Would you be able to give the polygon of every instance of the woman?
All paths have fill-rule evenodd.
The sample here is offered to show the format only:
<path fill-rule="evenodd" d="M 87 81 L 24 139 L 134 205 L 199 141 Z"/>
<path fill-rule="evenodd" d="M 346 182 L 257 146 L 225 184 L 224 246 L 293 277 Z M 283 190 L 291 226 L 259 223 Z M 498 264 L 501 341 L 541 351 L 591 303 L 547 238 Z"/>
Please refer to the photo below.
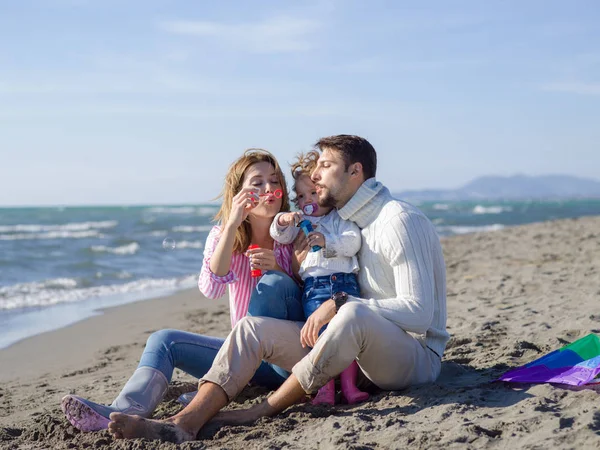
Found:
<path fill-rule="evenodd" d="M 265 150 L 250 149 L 230 166 L 222 192 L 223 203 L 215 218 L 219 222 L 211 231 L 206 241 L 203 264 L 199 279 L 199 289 L 208 298 L 220 298 L 228 284 L 232 326 L 247 314 L 266 316 L 289 320 L 304 321 L 300 299 L 301 291 L 292 277 L 292 245 L 279 245 L 270 237 L 269 228 L 276 213 L 289 210 L 289 200 L 284 176 L 274 156 Z M 168 329 L 153 333 L 148 340 L 137 369 L 110 406 L 101 405 L 74 395 L 66 395 L 61 402 L 61 406 L 70 423 L 81 431 L 93 431 L 107 428 L 110 413 L 115 411 L 149 417 L 166 393 L 174 369 L 178 368 L 199 379 L 208 371 L 224 339 Z M 285 380 L 288 372 L 263 362 L 252 381 L 255 384 L 275 389 Z M 251 277 L 251 269 L 260 269 L 264 274 L 260 279 Z M 250 244 L 258 245 L 257 249 L 247 250 Z M 282 196 L 274 195 L 276 190 L 281 190 Z"/>

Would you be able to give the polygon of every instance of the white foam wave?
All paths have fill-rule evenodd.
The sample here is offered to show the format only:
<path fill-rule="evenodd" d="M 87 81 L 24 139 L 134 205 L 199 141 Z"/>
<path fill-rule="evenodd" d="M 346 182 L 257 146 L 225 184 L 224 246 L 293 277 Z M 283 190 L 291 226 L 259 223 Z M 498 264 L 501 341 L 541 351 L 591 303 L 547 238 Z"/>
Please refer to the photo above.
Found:
<path fill-rule="evenodd" d="M 450 205 L 442 203 L 435 203 L 432 208 L 435 210 L 448 210 L 450 207 Z"/>
<path fill-rule="evenodd" d="M 477 205 L 473 208 L 472 213 L 475 214 L 500 214 L 504 212 L 508 212 L 512 211 L 512 208 L 507 206 L 508 207 L 500 206 L 487 206 Z"/>
<path fill-rule="evenodd" d="M 214 215 L 220 206 L 203 206 L 199 207 L 187 206 L 182 206 L 180 207 L 153 207 L 148 209 L 147 212 L 154 214 L 182 214 L 202 216 L 206 216 L 210 217 Z"/>
<path fill-rule="evenodd" d="M 172 228 L 173 233 L 174 232 L 189 233 L 198 232 L 207 232 L 211 230 L 213 226 L 211 225 L 205 225 L 201 226 L 176 226 Z"/>
<path fill-rule="evenodd" d="M 204 248 L 204 243 L 201 241 L 180 241 L 176 243 L 176 249 L 183 249 L 187 248 L 200 249 Z"/>
<path fill-rule="evenodd" d="M 157 230 L 147 233 L 151 236 L 166 236 L 168 233 L 168 231 L 164 230 Z"/>
<path fill-rule="evenodd" d="M 85 231 L 95 229 L 101 229 L 114 228 L 118 223 L 117 221 L 112 220 L 108 221 L 86 222 L 59 224 L 21 224 L 0 226 L 0 233 L 29 233 L 73 231 Z"/>
<path fill-rule="evenodd" d="M 9 234 L 0 234 L 0 240 L 10 241 L 15 240 L 39 240 L 62 239 L 78 239 L 94 237 L 97 238 L 102 238 L 105 236 L 96 230 L 80 231 L 70 231 L 62 230 L 60 231 L 54 231 L 43 233 L 31 233 Z"/>
<path fill-rule="evenodd" d="M 0 310 L 7 310 L 11 309 L 50 306 L 61 303 L 75 302 L 87 299 L 126 294 L 130 293 L 163 289 L 183 289 L 193 287 L 197 281 L 197 276 L 192 275 L 187 277 L 166 279 L 143 279 L 119 285 L 111 285 L 83 288 L 76 288 L 77 281 L 70 279 L 57 279 L 40 282 L 24 283 L 0 288 Z"/>
<path fill-rule="evenodd" d="M 197 215 L 211 217 L 215 215 L 219 208 L 219 206 L 208 206 L 204 207 L 201 207 L 197 208 Z"/>
<path fill-rule="evenodd" d="M 136 242 L 134 242 L 129 244 L 117 247 L 108 247 L 103 245 L 95 246 L 91 246 L 91 251 L 96 252 L 103 252 L 121 255 L 129 255 L 134 254 L 140 249 L 140 245 Z"/>
<path fill-rule="evenodd" d="M 491 224 L 493 225 L 473 226 L 444 226 L 436 227 L 439 233 L 446 236 L 451 235 L 456 235 L 472 233 L 479 232 L 491 232 L 500 230 L 506 227 L 505 225 L 499 224 Z"/>
<path fill-rule="evenodd" d="M 191 214 L 195 213 L 196 209 L 195 207 L 153 207 L 148 210 L 148 212 L 156 214 Z"/>

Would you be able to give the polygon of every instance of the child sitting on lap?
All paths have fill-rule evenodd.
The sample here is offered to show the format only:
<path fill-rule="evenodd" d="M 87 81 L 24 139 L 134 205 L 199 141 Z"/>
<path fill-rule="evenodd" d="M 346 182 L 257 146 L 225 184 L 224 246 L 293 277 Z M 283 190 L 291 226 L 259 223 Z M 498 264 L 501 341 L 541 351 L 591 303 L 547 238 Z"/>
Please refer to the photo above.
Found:
<path fill-rule="evenodd" d="M 305 155 L 300 154 L 296 163 L 292 165 L 292 175 L 294 180 L 295 204 L 303 212 L 278 213 L 271 226 L 271 236 L 283 245 L 293 242 L 300 229 L 297 225 L 301 220 L 306 219 L 319 231 L 313 231 L 308 234 L 309 245 L 313 247 L 301 264 L 298 274 L 304 283 L 302 303 L 306 319 L 318 309 L 321 304 L 330 299 L 337 293 L 343 292 L 348 295 L 361 296 L 356 275 L 359 269 L 356 255 L 361 247 L 361 237 L 360 230 L 356 224 L 342 219 L 332 206 L 318 206 L 315 186 L 310 176 L 319 156 L 317 152 L 311 151 Z M 340 374 L 342 394 L 347 403 L 351 404 L 367 400 L 369 395 L 356 387 L 356 380 L 358 372 L 358 366 L 355 360 L 351 365 Z M 321 388 L 314 399 L 312 404 L 335 404 L 335 381 L 331 380 Z"/>

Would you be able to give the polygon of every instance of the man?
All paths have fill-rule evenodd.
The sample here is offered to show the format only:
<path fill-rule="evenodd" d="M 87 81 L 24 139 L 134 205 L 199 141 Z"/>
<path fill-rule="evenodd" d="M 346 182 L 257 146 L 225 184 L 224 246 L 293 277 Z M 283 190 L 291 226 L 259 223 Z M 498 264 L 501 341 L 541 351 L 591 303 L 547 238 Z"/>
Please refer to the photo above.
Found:
<path fill-rule="evenodd" d="M 300 400 L 306 394 L 312 394 L 356 360 L 367 379 L 382 389 L 397 390 L 411 385 L 435 381 L 440 372 L 442 355 L 449 337 L 446 331 L 446 296 L 445 267 L 440 243 L 432 224 L 417 208 L 392 198 L 388 189 L 375 180 L 377 162 L 375 150 L 368 141 L 357 136 L 340 135 L 320 139 L 315 146 L 322 152 L 312 178 L 316 185 L 320 205 L 335 206 L 342 218 L 353 221 L 361 228 L 362 244 L 359 254 L 359 281 L 363 299 L 339 293 L 313 313 L 304 325 L 270 318 L 246 317 L 234 327 L 207 374 L 201 380 L 198 394 L 184 410 L 166 421 L 155 421 L 117 413 L 112 414 L 109 429 L 116 438 L 144 437 L 178 442 L 193 440 L 201 427 L 214 417 L 229 423 L 241 423 L 276 414 Z M 246 410 L 217 413 L 245 387 L 263 359 L 293 372 L 283 385 L 262 403 Z M 327 330 L 319 337 L 319 330 L 327 324 Z"/>

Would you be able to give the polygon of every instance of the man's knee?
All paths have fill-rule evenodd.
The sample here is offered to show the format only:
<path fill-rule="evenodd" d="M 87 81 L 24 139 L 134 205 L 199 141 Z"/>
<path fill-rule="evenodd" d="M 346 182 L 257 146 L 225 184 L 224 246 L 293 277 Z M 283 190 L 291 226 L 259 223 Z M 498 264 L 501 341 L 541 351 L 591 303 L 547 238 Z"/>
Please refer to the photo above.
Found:
<path fill-rule="evenodd" d="M 361 302 L 354 301 L 345 304 L 341 306 L 335 317 L 335 318 L 341 322 L 354 323 L 358 323 L 363 320 L 371 314 L 371 310 L 366 305 Z"/>
<path fill-rule="evenodd" d="M 260 342 L 262 339 L 269 338 L 270 322 L 277 320 L 269 317 L 260 317 L 246 316 L 239 321 L 233 328 L 232 333 L 237 336 L 246 341 L 252 341 Z"/>

